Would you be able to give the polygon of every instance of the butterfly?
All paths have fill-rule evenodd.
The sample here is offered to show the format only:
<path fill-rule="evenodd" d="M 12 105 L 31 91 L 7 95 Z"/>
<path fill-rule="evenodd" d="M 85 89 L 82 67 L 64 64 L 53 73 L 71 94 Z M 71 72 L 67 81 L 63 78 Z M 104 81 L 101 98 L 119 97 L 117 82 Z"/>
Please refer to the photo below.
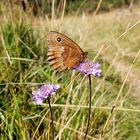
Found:
<path fill-rule="evenodd" d="M 73 40 L 66 36 L 60 33 L 54 31 L 50 31 L 47 36 L 48 52 L 47 57 L 48 55 L 48 60 L 53 69 L 59 71 L 65 71 L 63 70 L 69 69 L 80 64 L 86 57 L 87 53 L 82 50 L 79 46 L 79 45 L 74 42 Z"/>

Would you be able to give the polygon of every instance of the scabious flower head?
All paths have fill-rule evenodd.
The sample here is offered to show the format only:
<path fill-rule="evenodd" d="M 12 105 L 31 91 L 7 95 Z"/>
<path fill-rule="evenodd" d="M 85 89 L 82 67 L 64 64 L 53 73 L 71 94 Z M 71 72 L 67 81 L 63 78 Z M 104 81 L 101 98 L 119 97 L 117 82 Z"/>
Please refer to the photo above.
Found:
<path fill-rule="evenodd" d="M 59 87 L 61 86 L 54 84 L 46 84 L 48 85 L 43 85 L 39 88 L 36 90 L 35 90 L 32 92 L 33 96 L 33 102 L 34 100 L 36 104 L 42 104 L 42 102 L 46 99 L 47 99 L 48 96 L 52 94 L 55 94 L 55 91 L 61 88 Z"/>
<path fill-rule="evenodd" d="M 101 74 L 100 64 L 99 63 L 95 63 L 86 61 L 81 62 L 78 66 L 74 66 L 73 69 L 79 71 L 84 74 L 89 75 L 93 75 L 97 77 L 99 77 Z"/>

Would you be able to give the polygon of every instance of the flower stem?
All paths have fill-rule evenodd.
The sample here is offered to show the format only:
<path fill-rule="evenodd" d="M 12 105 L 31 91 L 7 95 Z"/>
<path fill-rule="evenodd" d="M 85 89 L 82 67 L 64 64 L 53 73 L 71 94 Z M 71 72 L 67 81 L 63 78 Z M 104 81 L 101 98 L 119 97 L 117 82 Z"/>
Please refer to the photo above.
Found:
<path fill-rule="evenodd" d="M 52 134 L 52 140 L 54 140 L 54 131 L 53 118 L 53 114 L 51 106 L 49 97 L 47 98 L 50 110 L 51 116 L 51 122 Z"/>
<path fill-rule="evenodd" d="M 90 124 L 90 120 L 91 108 L 92 94 L 91 81 L 91 75 L 88 75 L 89 79 L 89 83 L 90 91 L 90 99 L 89 104 L 88 117 L 87 127 L 85 133 L 84 140 L 86 139 L 88 132 L 88 131 Z"/>

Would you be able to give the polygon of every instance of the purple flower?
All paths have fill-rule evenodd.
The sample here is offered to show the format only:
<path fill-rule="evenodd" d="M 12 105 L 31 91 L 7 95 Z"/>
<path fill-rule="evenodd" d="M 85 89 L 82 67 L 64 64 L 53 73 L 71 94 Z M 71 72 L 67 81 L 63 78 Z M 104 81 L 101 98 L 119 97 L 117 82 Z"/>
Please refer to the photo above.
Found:
<path fill-rule="evenodd" d="M 46 99 L 47 99 L 48 96 L 52 94 L 55 94 L 55 91 L 61 88 L 60 87 L 59 85 L 52 84 L 48 84 L 46 85 L 42 85 L 39 89 L 35 90 L 32 92 L 33 96 L 33 101 L 35 101 L 35 103 L 39 105 L 39 104 L 43 104 L 41 103 Z"/>
<path fill-rule="evenodd" d="M 99 63 L 95 63 L 86 61 L 81 62 L 78 66 L 74 66 L 73 69 L 79 71 L 84 74 L 89 75 L 93 75 L 99 77 L 101 74 L 101 69 L 98 68 L 100 68 L 100 64 Z"/>

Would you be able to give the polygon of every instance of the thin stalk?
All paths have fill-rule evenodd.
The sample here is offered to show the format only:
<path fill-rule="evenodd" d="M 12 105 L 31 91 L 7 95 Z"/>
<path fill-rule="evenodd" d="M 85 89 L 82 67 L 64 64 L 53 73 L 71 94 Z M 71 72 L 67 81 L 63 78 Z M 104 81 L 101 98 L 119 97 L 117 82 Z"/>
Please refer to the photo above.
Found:
<path fill-rule="evenodd" d="M 86 128 L 84 140 L 86 140 L 86 139 L 90 125 L 90 121 L 91 107 L 92 97 L 92 93 L 91 80 L 91 75 L 88 75 L 89 79 L 89 83 L 90 91 L 90 99 L 89 103 L 88 116 L 87 128 Z"/>
<path fill-rule="evenodd" d="M 54 140 L 54 129 L 53 118 L 53 114 L 51 106 L 49 97 L 47 98 L 50 110 L 51 116 L 51 122 L 52 134 L 52 140 Z"/>

